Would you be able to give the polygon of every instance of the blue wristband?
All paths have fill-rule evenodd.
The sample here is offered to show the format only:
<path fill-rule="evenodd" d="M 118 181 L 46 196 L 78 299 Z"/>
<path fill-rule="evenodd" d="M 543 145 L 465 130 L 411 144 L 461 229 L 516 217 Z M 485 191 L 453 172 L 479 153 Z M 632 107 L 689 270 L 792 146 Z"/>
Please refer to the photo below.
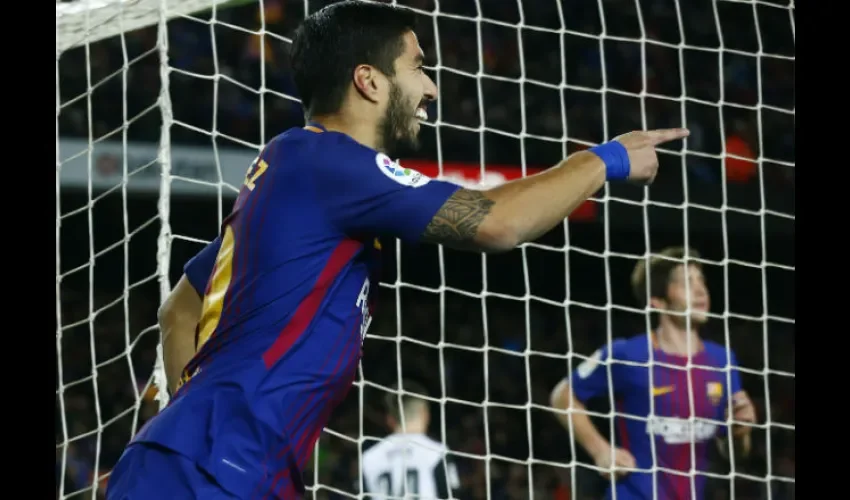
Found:
<path fill-rule="evenodd" d="M 618 141 L 611 141 L 589 149 L 602 159 L 606 167 L 606 178 L 608 181 L 617 180 L 624 180 L 628 178 L 630 173 L 630 162 L 626 148 Z"/>

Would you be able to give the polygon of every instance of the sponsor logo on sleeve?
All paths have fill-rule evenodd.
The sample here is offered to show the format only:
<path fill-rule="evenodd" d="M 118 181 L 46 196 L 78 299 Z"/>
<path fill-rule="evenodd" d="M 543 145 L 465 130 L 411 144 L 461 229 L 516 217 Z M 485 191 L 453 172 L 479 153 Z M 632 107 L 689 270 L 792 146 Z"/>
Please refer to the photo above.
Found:
<path fill-rule="evenodd" d="M 431 181 L 428 177 L 415 170 L 403 167 L 382 153 L 377 153 L 375 161 L 380 171 L 389 178 L 402 185 L 412 187 L 421 187 Z"/>

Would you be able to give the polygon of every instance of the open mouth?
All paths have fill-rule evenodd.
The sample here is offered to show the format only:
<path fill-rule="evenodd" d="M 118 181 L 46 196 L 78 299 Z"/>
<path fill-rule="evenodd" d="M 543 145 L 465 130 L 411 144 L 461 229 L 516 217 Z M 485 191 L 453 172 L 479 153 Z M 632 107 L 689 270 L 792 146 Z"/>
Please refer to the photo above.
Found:
<path fill-rule="evenodd" d="M 428 120 L 428 115 L 424 104 L 416 109 L 415 116 L 418 120 L 423 122 Z"/>

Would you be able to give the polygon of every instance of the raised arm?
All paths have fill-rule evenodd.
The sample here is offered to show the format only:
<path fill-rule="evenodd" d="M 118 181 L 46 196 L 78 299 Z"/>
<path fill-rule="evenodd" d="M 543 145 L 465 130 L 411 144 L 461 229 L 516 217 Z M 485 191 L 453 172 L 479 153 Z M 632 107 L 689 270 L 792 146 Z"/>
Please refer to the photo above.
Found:
<path fill-rule="evenodd" d="M 425 229 L 423 240 L 456 248 L 483 251 L 507 251 L 522 243 L 535 240 L 565 219 L 576 208 L 602 187 L 606 180 L 630 180 L 651 183 L 659 167 L 655 147 L 659 144 L 687 136 L 689 131 L 682 129 L 629 133 L 615 140 L 592 149 L 574 154 L 546 171 L 484 191 L 461 189 L 453 194 L 442 206 Z"/>
<path fill-rule="evenodd" d="M 508 251 L 520 244 L 538 238 L 563 220 L 577 207 L 602 187 L 606 179 L 604 162 L 592 152 L 581 152 L 570 157 L 558 165 L 539 174 L 510 182 L 486 191 L 462 189 L 453 194 L 434 216 L 423 234 L 423 241 L 440 244 L 459 249 L 492 252 Z"/>
<path fill-rule="evenodd" d="M 319 148 L 311 169 L 312 181 L 308 188 L 323 204 L 329 220 L 338 230 L 354 237 L 373 234 L 394 236 L 406 241 L 425 241 L 461 249 L 485 252 L 507 251 L 520 244 L 537 238 L 558 224 L 607 181 L 630 180 L 648 183 L 654 179 L 658 166 L 655 145 L 688 136 L 687 129 L 673 129 L 630 133 L 585 152 L 576 153 L 544 172 L 484 191 L 468 190 L 447 182 L 432 179 L 397 164 L 384 155 L 368 149 L 339 134 L 327 134 Z"/>

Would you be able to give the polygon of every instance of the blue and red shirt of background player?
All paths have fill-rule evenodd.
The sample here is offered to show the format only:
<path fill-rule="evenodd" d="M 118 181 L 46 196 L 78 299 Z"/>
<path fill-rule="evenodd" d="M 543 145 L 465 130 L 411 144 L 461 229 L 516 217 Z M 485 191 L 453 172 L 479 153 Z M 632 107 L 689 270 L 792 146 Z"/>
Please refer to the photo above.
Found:
<path fill-rule="evenodd" d="M 574 370 L 569 379 L 574 396 L 583 403 L 593 398 L 613 396 L 617 432 L 615 446 L 627 449 L 632 453 L 641 472 L 633 472 L 615 481 L 616 498 L 626 500 L 659 498 L 672 500 L 702 498 L 706 476 L 698 473 L 707 471 L 708 448 L 716 437 L 726 434 L 726 417 L 730 396 L 742 390 L 736 359 L 732 352 L 714 342 L 702 341 L 700 350 L 690 358 L 690 369 L 688 357 L 667 354 L 658 347 L 653 334 L 617 340 L 597 351 Z M 606 496 L 611 499 L 613 492 L 610 487 Z"/>

